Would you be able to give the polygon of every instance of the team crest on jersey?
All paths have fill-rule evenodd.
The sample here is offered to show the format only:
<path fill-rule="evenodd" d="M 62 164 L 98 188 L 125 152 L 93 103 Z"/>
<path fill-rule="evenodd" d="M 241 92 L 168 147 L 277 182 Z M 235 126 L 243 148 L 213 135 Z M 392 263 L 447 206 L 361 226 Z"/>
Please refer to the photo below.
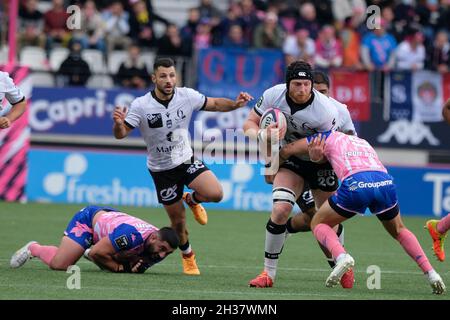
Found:
<path fill-rule="evenodd" d="M 176 120 L 179 121 L 183 120 L 187 117 L 186 116 L 181 108 L 177 110 L 177 115 Z"/>
<path fill-rule="evenodd" d="M 163 127 L 163 123 L 162 116 L 159 112 L 158 114 L 148 114 L 146 115 L 149 127 L 152 128 L 159 128 Z"/>

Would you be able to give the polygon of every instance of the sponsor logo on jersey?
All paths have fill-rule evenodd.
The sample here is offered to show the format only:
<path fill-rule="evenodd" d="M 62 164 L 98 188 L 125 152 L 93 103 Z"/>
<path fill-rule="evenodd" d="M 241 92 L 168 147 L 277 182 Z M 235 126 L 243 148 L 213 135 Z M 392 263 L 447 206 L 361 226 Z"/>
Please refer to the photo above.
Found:
<path fill-rule="evenodd" d="M 162 115 L 159 113 L 157 114 L 148 114 L 146 115 L 149 127 L 152 128 L 159 128 L 163 127 Z"/>
<path fill-rule="evenodd" d="M 169 201 L 175 199 L 177 195 L 176 191 L 177 187 L 177 185 L 172 186 L 174 187 L 165 188 L 167 189 L 162 189 L 160 192 L 161 199 L 164 201 Z"/>
<path fill-rule="evenodd" d="M 126 236 L 127 235 L 122 235 L 115 239 L 114 240 L 115 243 L 119 249 L 123 249 L 127 247 L 128 245 L 128 240 Z"/>
<path fill-rule="evenodd" d="M 166 121 L 166 124 L 167 128 L 170 128 L 168 129 L 172 128 L 172 121 L 173 120 L 169 119 Z"/>

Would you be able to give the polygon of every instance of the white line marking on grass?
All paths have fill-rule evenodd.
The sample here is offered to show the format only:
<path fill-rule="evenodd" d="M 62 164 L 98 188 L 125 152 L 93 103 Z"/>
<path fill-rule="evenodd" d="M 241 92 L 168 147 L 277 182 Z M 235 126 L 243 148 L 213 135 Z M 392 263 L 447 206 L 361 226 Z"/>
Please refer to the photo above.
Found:
<path fill-rule="evenodd" d="M 152 292 L 179 293 L 184 295 L 188 293 L 194 294 L 209 295 L 214 295 L 218 294 L 225 295 L 238 295 L 249 296 L 250 294 L 256 296 L 282 296 L 291 297 L 300 296 L 329 297 L 349 297 L 349 295 L 341 294 L 330 294 L 308 293 L 287 293 L 268 291 L 267 290 L 261 291 L 254 291 L 250 290 L 244 291 L 207 291 L 202 289 L 196 290 L 184 290 L 177 291 L 173 289 L 150 289 L 152 288 L 145 289 L 133 287 L 132 291 Z M 5 284 L 0 284 L 0 287 L 13 288 L 21 287 L 26 288 L 56 289 L 66 290 L 65 286 L 44 285 L 28 284 L 13 284 L 9 285 Z M 103 291 L 107 290 L 120 291 L 124 291 L 129 292 L 131 288 L 117 287 L 107 287 L 87 286 L 83 285 L 81 290 L 94 290 Z"/>
<path fill-rule="evenodd" d="M 262 267 L 256 266 L 218 265 L 207 265 L 201 264 L 199 268 L 222 269 L 237 269 L 258 270 Z M 329 273 L 331 269 L 315 268 L 310 268 L 288 267 L 278 267 L 278 270 L 291 271 L 317 272 Z M 384 270 L 382 269 L 381 273 L 388 274 L 401 274 L 418 275 L 422 275 L 422 272 L 418 271 L 411 271 L 389 270 Z M 89 261 L 81 260 L 76 263 L 79 264 L 85 264 L 94 265 Z M 165 266 L 170 266 L 174 267 L 179 266 L 182 264 L 168 263 L 164 263 Z M 366 267 L 362 266 L 363 270 L 353 270 L 357 273 L 362 273 L 366 274 Z M 34 264 L 35 262 L 40 263 L 38 259 L 31 260 Z M 3 261 L 9 261 L 9 259 L 4 259 L 0 258 L 0 262 Z M 162 265 L 157 265 L 153 268 L 158 268 Z M 443 274 L 449 273 L 450 271 L 448 271 Z M 358 266 L 355 267 L 358 268 Z"/>

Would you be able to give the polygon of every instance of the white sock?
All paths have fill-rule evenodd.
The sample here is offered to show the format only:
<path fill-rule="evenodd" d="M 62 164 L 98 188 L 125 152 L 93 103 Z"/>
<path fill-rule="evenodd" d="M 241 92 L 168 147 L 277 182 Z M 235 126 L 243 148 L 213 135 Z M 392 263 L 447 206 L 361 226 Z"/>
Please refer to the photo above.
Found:
<path fill-rule="evenodd" d="M 278 255 L 281 251 L 283 247 L 285 241 L 285 237 L 286 237 L 285 233 L 279 234 L 273 234 L 266 230 L 265 252 L 271 254 Z M 277 269 L 278 261 L 278 257 L 271 259 L 266 257 L 264 261 L 264 269 L 273 280 L 275 279 Z"/>

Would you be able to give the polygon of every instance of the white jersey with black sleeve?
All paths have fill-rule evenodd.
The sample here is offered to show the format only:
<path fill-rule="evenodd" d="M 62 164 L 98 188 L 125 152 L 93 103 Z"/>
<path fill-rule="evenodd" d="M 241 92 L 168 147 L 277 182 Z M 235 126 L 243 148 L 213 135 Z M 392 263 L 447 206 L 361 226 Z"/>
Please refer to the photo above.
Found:
<path fill-rule="evenodd" d="M 193 155 L 189 137 L 189 126 L 192 114 L 196 110 L 202 110 L 206 105 L 207 97 L 192 89 L 184 88 L 176 88 L 173 96 L 170 101 L 163 101 L 157 98 L 154 91 L 150 92 L 144 96 L 135 99 L 132 103 L 125 119 L 125 124 L 131 128 L 139 128 L 141 134 L 147 146 L 147 165 L 150 170 L 154 172 L 159 172 L 172 169 L 189 160 Z"/>
<path fill-rule="evenodd" d="M 0 72 L 0 116 L 5 115 L 10 109 L 3 109 L 2 104 L 3 106 L 3 100 L 6 99 L 13 106 L 25 100 L 25 97 L 21 91 L 14 83 L 8 73 L 4 72 Z"/>
<path fill-rule="evenodd" d="M 339 118 L 338 112 L 335 105 L 328 97 L 313 88 L 311 97 L 306 103 L 298 105 L 289 98 L 285 84 L 280 84 L 266 90 L 253 109 L 260 117 L 268 108 L 278 108 L 283 112 L 287 120 L 287 132 L 285 138 L 287 143 L 306 137 L 315 133 L 336 130 L 337 125 Z"/>

